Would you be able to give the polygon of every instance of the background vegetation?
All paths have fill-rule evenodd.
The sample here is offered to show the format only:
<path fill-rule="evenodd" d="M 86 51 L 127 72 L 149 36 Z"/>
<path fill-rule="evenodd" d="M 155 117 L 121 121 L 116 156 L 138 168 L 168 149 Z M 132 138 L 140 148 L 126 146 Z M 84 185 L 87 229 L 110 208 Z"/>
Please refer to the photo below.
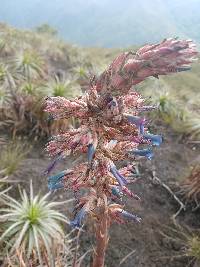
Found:
<path fill-rule="evenodd" d="M 79 122 L 74 119 L 68 120 L 54 121 L 43 112 L 43 99 L 47 96 L 63 96 L 69 98 L 79 95 L 86 89 L 89 75 L 99 74 L 112 60 L 119 53 L 126 50 L 134 50 L 138 49 L 138 43 L 143 42 L 142 38 L 136 41 L 136 45 L 125 49 L 109 48 L 81 47 L 69 44 L 58 38 L 56 30 L 47 24 L 43 24 L 32 31 L 26 30 L 19 30 L 1 22 L 0 27 L 0 208 L 0 234 L 0 238 L 2 251 L 1 260 L 4 266 L 23 266 L 28 266 L 31 260 L 37 267 L 41 263 L 51 266 L 56 262 L 57 266 L 71 266 L 73 259 L 72 253 L 76 245 L 70 236 L 64 234 L 69 232 L 66 226 L 68 220 L 65 214 L 69 203 L 60 203 L 60 199 L 66 198 L 65 193 L 52 196 L 46 195 L 47 187 L 47 180 L 42 174 L 49 161 L 40 154 L 44 155 L 44 144 L 50 136 L 59 132 L 60 130 L 74 126 Z M 191 71 L 159 79 L 151 78 L 135 88 L 146 97 L 146 102 L 153 104 L 157 107 L 149 119 L 153 121 L 153 126 L 166 132 L 166 136 L 173 136 L 168 145 L 173 144 L 170 148 L 166 146 L 163 150 L 169 151 L 169 158 L 166 167 L 159 162 L 153 162 L 152 166 L 165 171 L 169 181 L 162 181 L 175 185 L 175 190 L 188 208 L 190 213 L 192 209 L 198 212 L 199 205 L 200 179 L 198 149 L 200 134 L 200 95 L 199 91 L 200 77 L 200 69 L 199 62 L 195 62 Z M 172 241 L 171 232 L 178 232 L 173 241 L 179 244 L 181 257 L 188 258 L 181 267 L 189 261 L 196 262 L 200 261 L 199 250 L 199 227 L 197 223 L 195 231 L 182 228 L 178 230 L 173 227 L 167 230 L 162 230 L 162 236 L 165 235 L 165 239 Z M 180 143 L 191 143 L 192 156 L 188 167 L 180 166 L 185 171 L 180 174 L 177 170 L 181 162 L 182 150 L 178 151 Z M 30 182 L 34 177 L 34 172 L 38 168 L 41 176 L 37 178 L 35 194 L 33 194 L 33 188 Z M 168 172 L 172 160 L 176 156 L 174 165 L 175 171 Z M 82 240 L 84 247 L 82 254 L 87 253 L 88 241 Z M 108 256 L 109 266 L 116 266 L 116 262 L 112 264 L 114 256 L 112 255 L 111 260 Z M 165 151 L 159 156 L 167 161 Z M 71 165 L 71 160 L 67 159 L 66 165 Z M 26 188 L 18 190 L 19 184 Z M 160 212 L 163 217 L 162 203 Z M 192 223 L 186 222 L 189 228 Z M 155 170 L 151 170 L 154 178 Z M 61 205 L 58 212 L 56 207 Z M 168 202 L 169 195 L 165 195 Z M 113 253 L 117 254 L 116 248 Z M 160 196 L 164 195 L 162 190 Z M 4 5 L 9 5 L 7 1 Z M 43 187 L 45 192 L 41 192 Z M 73 244 L 71 248 L 71 240 Z"/>

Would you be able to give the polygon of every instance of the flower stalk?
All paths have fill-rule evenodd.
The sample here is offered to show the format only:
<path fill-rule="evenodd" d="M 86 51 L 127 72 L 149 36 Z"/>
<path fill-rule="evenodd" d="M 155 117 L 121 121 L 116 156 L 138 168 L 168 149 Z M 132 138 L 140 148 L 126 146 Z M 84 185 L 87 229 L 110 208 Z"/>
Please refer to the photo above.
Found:
<path fill-rule="evenodd" d="M 144 113 L 156 107 L 145 105 L 145 100 L 134 90 L 134 86 L 151 76 L 157 78 L 161 75 L 166 75 L 190 69 L 190 64 L 195 60 L 197 53 L 196 47 L 191 40 L 181 40 L 169 38 L 158 44 L 145 46 L 139 49 L 136 53 L 128 52 L 120 54 L 99 77 L 93 77 L 85 93 L 81 96 L 70 100 L 63 97 L 47 97 L 45 101 L 45 110 L 55 119 L 65 119 L 74 117 L 80 120 L 80 126 L 61 133 L 54 137 L 47 145 L 47 151 L 55 159 L 47 169 L 46 173 L 50 172 L 59 160 L 71 155 L 86 154 L 85 160 L 60 174 L 49 178 L 49 189 L 56 189 L 63 188 L 74 191 L 76 195 L 75 218 L 71 222 L 71 227 L 81 228 L 84 220 L 90 218 L 94 224 L 96 240 L 96 248 L 94 252 L 92 267 L 104 267 L 105 253 L 109 238 L 109 228 L 113 222 L 122 223 L 126 220 L 140 222 L 141 218 L 135 214 L 125 211 L 121 196 L 126 195 L 138 200 L 141 198 L 129 190 L 129 184 L 133 184 L 136 178 L 134 174 L 138 173 L 136 162 L 142 157 L 151 160 L 153 156 L 153 147 L 162 144 L 162 136 L 154 135 L 149 133 Z M 133 163 L 118 168 L 120 161 Z"/>
<path fill-rule="evenodd" d="M 100 212 L 99 219 L 96 224 L 95 227 L 96 245 L 96 249 L 94 250 L 93 257 L 93 262 L 91 267 L 94 267 L 99 266 L 97 267 L 102 267 L 104 266 L 105 256 L 106 251 L 109 239 L 109 229 L 110 227 L 109 216 L 107 208 L 107 204 L 105 202 L 105 205 Z M 106 200 L 106 195 L 104 199 Z"/>

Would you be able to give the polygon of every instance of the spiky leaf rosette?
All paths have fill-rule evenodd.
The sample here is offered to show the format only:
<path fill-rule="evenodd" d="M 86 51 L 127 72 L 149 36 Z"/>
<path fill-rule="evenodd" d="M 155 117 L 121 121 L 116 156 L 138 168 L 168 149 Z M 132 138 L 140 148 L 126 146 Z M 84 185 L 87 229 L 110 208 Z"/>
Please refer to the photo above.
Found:
<path fill-rule="evenodd" d="M 85 195 L 78 198 L 77 213 L 74 219 L 71 223 L 73 227 L 81 227 L 85 214 L 90 214 L 94 218 L 99 219 L 101 215 L 101 210 L 106 210 L 110 223 L 112 219 L 121 222 L 125 218 L 139 222 L 140 218 L 136 215 L 124 211 L 122 205 L 116 204 L 116 200 L 125 194 L 138 199 L 140 198 L 128 189 L 128 185 L 134 181 L 133 176 L 136 171 L 134 164 L 130 164 L 118 170 L 116 166 L 118 161 L 125 160 L 134 162 L 137 158 L 144 157 L 151 159 L 153 155 L 152 148 L 153 145 L 160 145 L 162 141 L 162 137 L 148 132 L 145 119 L 143 113 L 152 109 L 153 107 L 145 106 L 141 95 L 134 91 L 133 86 L 141 82 L 148 77 L 168 74 L 188 70 L 197 53 L 195 45 L 189 40 L 166 39 L 159 44 L 151 45 L 147 45 L 141 48 L 135 53 L 130 52 L 119 55 L 111 64 L 106 71 L 101 74 L 100 77 L 91 79 L 90 84 L 85 94 L 72 100 L 65 99 L 64 97 L 47 97 L 45 103 L 45 109 L 55 119 L 74 117 L 79 118 L 81 126 L 77 129 L 72 129 L 66 132 L 61 133 L 53 138 L 47 145 L 47 150 L 54 159 L 46 171 L 49 174 L 58 161 L 71 154 L 87 153 L 87 160 L 77 165 L 69 170 L 65 170 L 57 175 L 49 177 L 49 188 L 53 190 L 61 188 L 73 189 L 75 193 L 84 189 Z"/>

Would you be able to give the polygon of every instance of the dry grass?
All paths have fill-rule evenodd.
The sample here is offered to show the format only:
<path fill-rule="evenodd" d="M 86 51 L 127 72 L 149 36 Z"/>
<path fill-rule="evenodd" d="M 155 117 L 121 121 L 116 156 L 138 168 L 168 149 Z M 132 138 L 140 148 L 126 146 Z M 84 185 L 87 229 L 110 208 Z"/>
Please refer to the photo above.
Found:
<path fill-rule="evenodd" d="M 189 176 L 185 179 L 181 186 L 181 190 L 180 193 L 183 194 L 186 201 L 190 203 L 192 202 L 196 204 L 196 208 L 199 207 L 200 203 L 200 166 L 198 163 L 197 165 L 193 167 L 191 171 Z"/>
<path fill-rule="evenodd" d="M 5 145 L 1 150 L 0 154 L 0 158 L 1 168 L 0 166 L 1 174 L 3 174 L 5 176 L 9 176 L 15 173 L 19 167 L 21 163 L 27 154 L 29 150 L 29 149 L 28 145 L 19 141 L 14 141 Z"/>
<path fill-rule="evenodd" d="M 161 225 L 160 228 L 159 233 L 161 236 L 165 241 L 164 241 L 168 246 L 177 247 L 174 251 L 174 255 L 163 257 L 170 260 L 170 262 L 175 262 L 177 260 L 185 259 L 184 260 L 187 265 L 185 266 L 189 267 L 196 266 L 195 263 L 198 263 L 200 260 L 200 232 L 197 230 L 195 230 L 185 226 L 181 226 L 181 225 L 177 223 L 169 226 Z"/>

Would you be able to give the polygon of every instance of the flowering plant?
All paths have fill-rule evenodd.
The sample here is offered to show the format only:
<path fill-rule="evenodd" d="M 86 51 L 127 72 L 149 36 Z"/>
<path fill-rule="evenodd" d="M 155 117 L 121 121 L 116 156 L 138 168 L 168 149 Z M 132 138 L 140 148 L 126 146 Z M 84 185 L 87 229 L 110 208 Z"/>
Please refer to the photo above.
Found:
<path fill-rule="evenodd" d="M 51 114 L 52 118 L 57 119 L 75 117 L 80 120 L 80 127 L 61 133 L 53 138 L 47 145 L 47 151 L 54 159 L 45 172 L 49 174 L 58 161 L 70 155 L 83 153 L 87 154 L 87 159 L 70 169 L 65 170 L 54 176 L 48 178 L 49 189 L 53 190 L 61 188 L 72 189 L 77 197 L 76 216 L 71 222 L 71 226 L 81 228 L 86 215 L 93 219 L 96 231 L 96 250 L 93 257 L 93 267 L 104 267 L 105 252 L 108 241 L 108 230 L 113 221 L 122 222 L 127 219 L 137 222 L 142 221 L 139 216 L 124 210 L 124 206 L 118 201 L 123 194 L 139 200 L 139 197 L 128 189 L 128 185 L 135 182 L 134 175 L 136 171 L 135 161 L 142 156 L 150 160 L 153 156 L 152 147 L 161 145 L 162 137 L 158 135 L 154 135 L 148 131 L 146 119 L 139 115 L 156 107 L 146 106 L 145 101 L 140 94 L 134 91 L 134 86 L 150 76 L 158 78 L 158 76 L 189 70 L 192 62 L 197 54 L 196 46 L 189 40 L 180 40 L 171 38 L 163 40 L 160 44 L 146 45 L 135 53 L 127 52 L 120 54 L 99 77 L 92 77 L 90 83 L 85 94 L 72 100 L 68 100 L 63 97 L 47 97 L 45 101 L 45 110 Z M 133 163 L 117 169 L 116 164 L 122 160 Z M 81 191 L 85 194 L 77 194 Z"/>

